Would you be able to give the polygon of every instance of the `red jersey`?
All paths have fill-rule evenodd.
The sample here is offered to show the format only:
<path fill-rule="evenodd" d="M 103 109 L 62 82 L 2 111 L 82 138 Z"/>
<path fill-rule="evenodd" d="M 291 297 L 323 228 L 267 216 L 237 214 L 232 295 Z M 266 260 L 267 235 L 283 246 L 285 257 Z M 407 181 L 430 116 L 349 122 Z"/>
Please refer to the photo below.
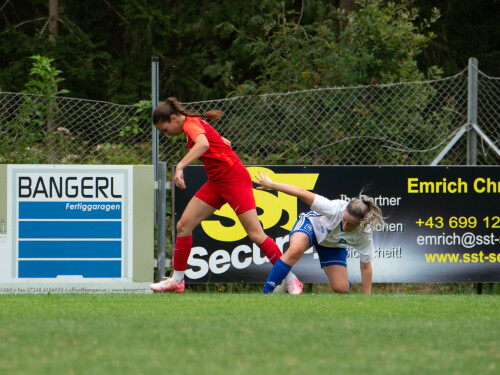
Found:
<path fill-rule="evenodd" d="M 209 179 L 215 180 L 220 177 L 230 169 L 235 163 L 239 161 L 239 158 L 229 145 L 224 143 L 223 139 L 220 135 L 210 124 L 198 117 L 186 117 L 183 127 L 183 131 L 187 136 L 187 146 L 190 150 L 194 144 L 194 140 L 198 135 L 203 134 L 207 137 L 209 144 L 209 149 L 198 159 L 203 163 Z"/>

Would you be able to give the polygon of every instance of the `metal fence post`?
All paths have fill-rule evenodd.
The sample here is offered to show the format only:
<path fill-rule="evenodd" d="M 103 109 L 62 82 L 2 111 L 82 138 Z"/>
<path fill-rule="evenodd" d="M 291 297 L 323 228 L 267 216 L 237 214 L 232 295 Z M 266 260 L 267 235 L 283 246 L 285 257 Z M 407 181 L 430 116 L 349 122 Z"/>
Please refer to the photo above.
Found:
<path fill-rule="evenodd" d="M 159 57 L 153 57 L 152 60 L 152 111 L 153 113 L 159 101 L 159 81 Z M 157 169 L 159 150 L 159 132 L 152 123 L 152 162 L 154 170 L 154 177 L 155 181 L 158 181 Z M 154 215 L 155 225 L 158 221 L 157 214 L 157 205 L 156 194 L 155 196 Z"/>
<path fill-rule="evenodd" d="M 468 73 L 468 98 L 467 121 L 468 125 L 469 125 L 467 133 L 467 165 L 477 165 L 477 134 L 471 125 L 473 124 L 477 124 L 477 114 L 478 92 L 478 60 L 475 58 L 469 58 Z"/>
<path fill-rule="evenodd" d="M 472 126 L 472 124 L 477 125 L 477 105 L 478 97 L 477 99 L 478 89 L 478 60 L 475 58 L 469 58 L 468 71 L 468 96 L 467 119 L 468 128 L 467 133 L 467 165 L 477 165 L 477 135 L 476 131 Z M 478 283 L 477 288 L 477 293 L 482 295 L 483 283 Z"/>
<path fill-rule="evenodd" d="M 158 260 L 157 281 L 163 280 L 165 273 L 166 259 L 165 261 L 166 253 L 166 188 L 167 168 L 165 162 L 158 162 L 157 166 L 158 168 L 158 186 L 157 195 L 158 199 L 157 240 L 157 258 Z"/>

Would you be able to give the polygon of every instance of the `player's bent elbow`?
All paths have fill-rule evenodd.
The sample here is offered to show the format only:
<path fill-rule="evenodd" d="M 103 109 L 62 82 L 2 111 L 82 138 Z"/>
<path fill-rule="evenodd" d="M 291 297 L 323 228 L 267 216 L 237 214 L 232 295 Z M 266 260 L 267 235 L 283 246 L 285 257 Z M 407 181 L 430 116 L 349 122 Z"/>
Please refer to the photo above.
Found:
<path fill-rule="evenodd" d="M 200 147 L 203 151 L 204 154 L 209 148 L 209 145 L 208 140 L 206 143 L 204 142 L 200 144 Z"/>

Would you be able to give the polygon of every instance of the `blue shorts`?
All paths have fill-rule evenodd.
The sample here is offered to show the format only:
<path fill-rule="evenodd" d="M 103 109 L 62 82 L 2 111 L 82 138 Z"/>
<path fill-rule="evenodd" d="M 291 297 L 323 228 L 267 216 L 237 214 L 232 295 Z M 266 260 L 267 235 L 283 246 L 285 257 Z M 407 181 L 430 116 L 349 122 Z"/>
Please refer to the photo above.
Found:
<path fill-rule="evenodd" d="M 290 238 L 296 232 L 301 232 L 306 234 L 309 238 L 309 245 L 314 247 L 318 255 L 320 262 L 321 268 L 333 265 L 338 265 L 347 267 L 347 250 L 344 248 L 331 248 L 322 246 L 317 244 L 312 224 L 309 219 L 309 217 L 318 216 L 322 216 L 314 211 L 310 211 L 305 213 L 300 214 L 290 234 Z"/>

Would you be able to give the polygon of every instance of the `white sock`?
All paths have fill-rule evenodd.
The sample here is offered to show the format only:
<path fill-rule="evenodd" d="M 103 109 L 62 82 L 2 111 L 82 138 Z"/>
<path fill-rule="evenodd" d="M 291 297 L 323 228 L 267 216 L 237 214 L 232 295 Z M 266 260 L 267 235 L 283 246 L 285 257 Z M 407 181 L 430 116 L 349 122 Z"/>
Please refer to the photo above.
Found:
<path fill-rule="evenodd" d="M 184 278 L 185 271 L 180 271 L 174 270 L 173 273 L 172 277 L 174 281 L 178 284 L 180 284 Z"/>
<path fill-rule="evenodd" d="M 286 283 L 288 283 L 297 279 L 297 277 L 291 272 L 289 272 L 285 279 Z"/>

